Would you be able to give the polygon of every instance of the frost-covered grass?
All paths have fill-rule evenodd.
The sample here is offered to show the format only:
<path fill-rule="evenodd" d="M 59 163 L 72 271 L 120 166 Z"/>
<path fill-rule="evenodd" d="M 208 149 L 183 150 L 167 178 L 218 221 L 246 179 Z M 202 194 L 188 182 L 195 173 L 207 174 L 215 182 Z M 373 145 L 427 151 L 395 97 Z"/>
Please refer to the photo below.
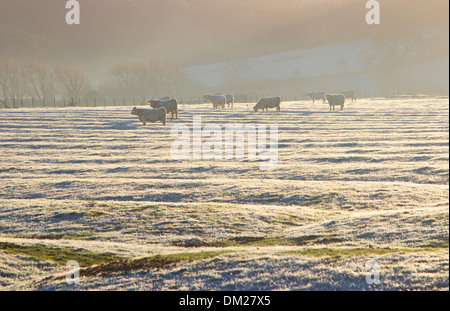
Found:
<path fill-rule="evenodd" d="M 60 108 L 0 110 L 0 244 L 0 288 L 6 290 L 75 289 L 56 277 L 67 272 L 64 261 L 81 259 L 80 254 L 105 260 L 82 264 L 87 272 L 104 267 L 103 272 L 83 276 L 78 289 L 197 290 L 357 290 L 448 289 L 448 141 L 449 98 L 392 100 L 383 99 L 363 100 L 348 104 L 343 112 L 328 112 L 328 106 L 307 101 L 282 103 L 282 113 L 252 113 L 251 104 L 236 104 L 234 109 L 212 110 L 209 105 L 180 106 L 179 120 L 169 120 L 165 127 L 159 123 L 143 126 L 129 113 L 132 107 Z M 192 116 L 202 116 L 202 124 L 215 123 L 223 127 L 231 123 L 279 124 L 279 161 L 275 171 L 260 171 L 260 161 L 240 160 L 173 160 L 170 156 L 170 127 L 177 122 L 192 126 Z M 369 286 L 365 283 L 366 262 L 374 258 L 380 263 L 382 284 Z M 148 263 L 155 259 L 172 258 L 156 269 Z M 171 260 L 189 253 L 189 260 Z"/>

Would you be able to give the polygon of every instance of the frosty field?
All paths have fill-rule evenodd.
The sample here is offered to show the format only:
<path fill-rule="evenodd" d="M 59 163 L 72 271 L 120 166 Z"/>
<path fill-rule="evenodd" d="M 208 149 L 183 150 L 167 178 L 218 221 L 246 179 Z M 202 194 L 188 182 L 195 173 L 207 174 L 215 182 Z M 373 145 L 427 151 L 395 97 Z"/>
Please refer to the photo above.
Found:
<path fill-rule="evenodd" d="M 308 101 L 282 102 L 281 112 L 253 113 L 252 104 L 236 103 L 233 109 L 212 109 L 211 105 L 180 105 L 178 120 L 144 126 L 130 112 L 132 107 L 19 108 L 0 111 L 0 290 L 353 290 L 449 290 L 449 174 L 449 101 L 447 97 L 411 99 L 365 99 L 347 103 L 344 111 L 330 112 L 328 105 Z M 202 124 L 278 124 L 278 164 L 274 171 L 259 170 L 260 160 L 172 160 L 169 148 L 176 137 L 170 137 L 171 125 L 181 122 L 192 128 L 193 116 L 202 116 Z M 67 260 L 81 262 L 80 285 L 68 285 L 65 280 Z M 376 259 L 380 268 L 380 284 L 366 283 L 367 262 Z"/>

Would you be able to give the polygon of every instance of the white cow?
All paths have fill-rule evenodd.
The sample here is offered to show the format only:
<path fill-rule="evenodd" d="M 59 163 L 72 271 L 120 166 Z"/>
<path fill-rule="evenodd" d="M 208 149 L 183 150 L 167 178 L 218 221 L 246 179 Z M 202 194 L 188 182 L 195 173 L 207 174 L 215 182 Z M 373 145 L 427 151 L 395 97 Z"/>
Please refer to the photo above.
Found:
<path fill-rule="evenodd" d="M 347 98 L 351 98 L 352 100 L 353 101 L 351 102 L 356 101 L 356 95 L 355 91 L 345 91 L 341 93 Z"/>
<path fill-rule="evenodd" d="M 253 108 L 255 112 L 259 112 L 258 111 L 260 108 L 263 112 L 265 111 L 263 110 L 268 111 L 268 108 L 275 108 L 279 113 L 280 109 L 281 97 L 277 96 L 279 97 L 271 97 L 261 98 Z"/>
<path fill-rule="evenodd" d="M 152 100 L 148 101 L 148 102 L 152 108 L 165 108 L 167 113 L 171 113 L 172 115 L 172 120 L 175 114 L 177 120 L 178 116 L 178 103 L 176 99 L 169 99 L 167 100 Z"/>
<path fill-rule="evenodd" d="M 166 123 L 166 117 L 167 113 L 165 108 L 148 109 L 142 108 L 133 107 L 132 111 L 131 112 L 132 115 L 137 115 L 139 119 L 143 124 L 145 126 L 147 121 L 150 122 L 154 123 L 160 121 L 165 125 Z"/>
<path fill-rule="evenodd" d="M 220 106 L 224 109 L 227 102 L 227 100 L 226 96 L 219 93 L 215 93 L 217 94 L 209 95 L 204 95 L 205 100 L 209 100 L 212 102 L 213 106 L 213 108 L 216 108 Z"/>
<path fill-rule="evenodd" d="M 333 95 L 327 94 L 326 97 L 327 101 L 328 100 L 330 108 L 330 111 L 335 111 L 335 106 L 340 106 L 341 108 L 341 110 L 343 110 L 345 101 L 345 96 L 342 94 L 337 95 Z"/>
<path fill-rule="evenodd" d="M 311 92 L 304 94 L 309 97 L 313 100 L 313 104 L 317 98 L 317 100 L 321 99 L 325 104 L 325 97 L 326 93 L 324 92 Z"/>
<path fill-rule="evenodd" d="M 230 107 L 230 104 L 233 109 L 234 104 L 234 98 L 232 94 L 228 94 L 226 95 L 225 95 L 227 102 L 227 107 Z"/>

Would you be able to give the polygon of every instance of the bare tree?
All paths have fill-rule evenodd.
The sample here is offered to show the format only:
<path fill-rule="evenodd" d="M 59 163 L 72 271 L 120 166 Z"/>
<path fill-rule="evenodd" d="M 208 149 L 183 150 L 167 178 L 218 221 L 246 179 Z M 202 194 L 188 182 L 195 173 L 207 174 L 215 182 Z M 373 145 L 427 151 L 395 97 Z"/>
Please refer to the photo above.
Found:
<path fill-rule="evenodd" d="M 0 89 L 4 97 L 15 98 L 20 98 L 26 95 L 29 85 L 25 72 L 23 62 L 17 60 L 11 59 L 1 62 L 0 63 Z"/>
<path fill-rule="evenodd" d="M 165 89 L 168 89 L 169 94 L 173 94 L 176 97 L 180 97 L 184 94 L 188 95 L 193 85 L 192 79 L 187 75 L 186 71 L 182 68 L 176 63 L 166 63 L 164 67 L 164 73 L 166 85 Z"/>
<path fill-rule="evenodd" d="M 149 79 L 156 88 L 156 93 L 159 96 L 165 96 L 167 95 L 175 97 L 182 97 L 183 95 L 190 96 L 195 85 L 195 81 L 189 77 L 185 70 L 176 63 L 172 62 L 156 60 L 150 60 L 149 65 L 150 76 Z"/>
<path fill-rule="evenodd" d="M 85 94 L 90 88 L 90 82 L 88 76 L 74 68 L 70 66 L 57 66 L 54 71 L 55 76 L 56 80 L 59 84 L 63 90 L 65 95 L 74 100 L 73 105 L 77 103 L 79 98 Z"/>
<path fill-rule="evenodd" d="M 156 96 L 165 96 L 170 93 L 170 89 L 167 85 L 166 75 L 165 70 L 165 62 L 158 60 L 149 60 L 149 74 L 150 74 L 149 78 L 152 86 L 152 90 Z"/>
<path fill-rule="evenodd" d="M 50 99 L 54 97 L 56 88 L 55 77 L 52 71 L 47 68 L 46 66 L 29 60 L 23 63 L 25 75 L 26 75 L 31 95 L 41 98 Z"/>
<path fill-rule="evenodd" d="M 135 82 L 134 80 L 135 78 L 133 74 L 131 66 L 126 63 L 127 62 L 123 62 L 121 63 L 116 65 L 110 70 L 109 75 L 113 83 L 119 90 L 127 92 L 130 92 Z"/>
<path fill-rule="evenodd" d="M 130 95 L 144 97 L 156 97 L 167 96 L 176 97 L 189 96 L 195 83 L 187 74 L 185 70 L 176 63 L 158 60 L 150 60 L 147 64 L 140 62 L 130 64 L 123 62 L 114 66 L 109 73 L 110 78 L 116 93 L 123 95 Z"/>
<path fill-rule="evenodd" d="M 136 62 L 138 63 L 134 63 L 131 67 L 131 70 L 133 74 L 134 83 L 133 86 L 133 93 L 141 97 L 146 95 L 151 88 L 151 85 L 149 68 L 145 63 L 141 62 Z"/>
<path fill-rule="evenodd" d="M 131 64 L 128 64 L 127 62 L 123 62 L 116 65 L 110 70 L 109 75 L 116 90 L 116 92 L 122 95 L 145 96 L 151 86 L 149 79 L 149 70 L 148 66 L 144 63 L 139 62 Z"/>

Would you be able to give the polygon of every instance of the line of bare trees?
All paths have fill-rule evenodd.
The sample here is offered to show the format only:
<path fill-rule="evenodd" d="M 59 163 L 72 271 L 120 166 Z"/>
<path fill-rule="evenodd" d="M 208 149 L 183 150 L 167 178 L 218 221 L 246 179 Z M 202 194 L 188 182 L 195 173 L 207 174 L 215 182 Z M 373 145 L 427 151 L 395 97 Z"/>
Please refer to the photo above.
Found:
<path fill-rule="evenodd" d="M 132 63 L 122 62 L 113 66 L 108 73 L 107 77 L 99 87 L 98 91 L 94 91 L 91 86 L 90 77 L 75 67 L 67 65 L 59 65 L 54 68 L 50 68 L 36 61 L 28 60 L 9 59 L 0 61 L 0 99 L 20 99 L 24 97 L 37 98 L 43 102 L 52 102 L 58 95 L 74 100 L 67 105 L 77 105 L 80 98 L 95 95 L 99 96 L 103 94 L 107 96 L 134 97 L 139 98 L 169 96 L 180 98 L 181 97 L 197 96 L 205 91 L 201 85 L 188 76 L 184 69 L 175 63 L 156 60 L 152 60 L 147 63 L 141 62 Z"/>
<path fill-rule="evenodd" d="M 176 63 L 166 61 L 154 60 L 147 62 L 137 62 L 133 63 L 123 62 L 116 65 L 109 71 L 108 80 L 106 84 L 101 87 L 101 92 L 107 94 L 123 96 L 135 96 L 140 97 L 151 96 L 156 97 L 169 96 L 178 98 L 182 97 L 197 96 L 202 91 L 202 86 L 193 79 L 188 76 L 185 70 Z"/>
<path fill-rule="evenodd" d="M 89 77 L 80 71 L 73 67 L 65 65 L 57 65 L 54 69 L 50 69 L 46 66 L 31 60 L 25 60 L 9 59 L 0 62 L 0 91 L 3 98 L 16 98 L 29 97 L 38 98 L 44 100 L 52 100 L 57 94 L 61 94 L 70 98 L 79 98 L 91 89 Z"/>
<path fill-rule="evenodd" d="M 66 65 L 58 65 L 53 70 L 40 63 L 30 60 L 25 60 L 9 59 L 0 62 L 0 91 L 3 98 L 16 98 L 29 97 L 38 98 L 42 100 L 51 100 L 58 94 L 66 96 L 70 98 L 79 98 L 91 89 L 89 77 L 74 67 Z"/>

